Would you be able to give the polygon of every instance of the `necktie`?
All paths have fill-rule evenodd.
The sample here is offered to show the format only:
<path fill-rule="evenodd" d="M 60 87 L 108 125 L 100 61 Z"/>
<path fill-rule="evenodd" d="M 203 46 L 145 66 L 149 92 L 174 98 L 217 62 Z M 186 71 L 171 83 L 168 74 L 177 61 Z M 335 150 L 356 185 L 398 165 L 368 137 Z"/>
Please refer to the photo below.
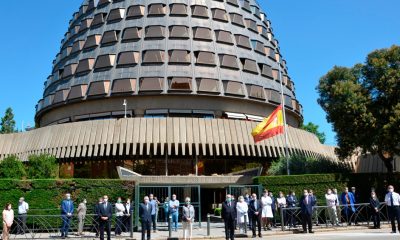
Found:
<path fill-rule="evenodd" d="M 107 205 L 107 203 L 104 204 L 104 209 L 106 209 Z"/>
<path fill-rule="evenodd" d="M 306 202 L 306 205 L 308 205 L 308 197 L 305 198 Z"/>
<path fill-rule="evenodd" d="M 393 193 L 391 193 L 390 196 L 390 200 L 391 206 L 394 206 L 393 195 Z"/>
<path fill-rule="evenodd" d="M 254 206 L 257 211 L 257 201 L 255 200 L 254 202 Z"/>
<path fill-rule="evenodd" d="M 231 203 L 230 202 L 228 203 L 229 207 L 231 207 Z"/>

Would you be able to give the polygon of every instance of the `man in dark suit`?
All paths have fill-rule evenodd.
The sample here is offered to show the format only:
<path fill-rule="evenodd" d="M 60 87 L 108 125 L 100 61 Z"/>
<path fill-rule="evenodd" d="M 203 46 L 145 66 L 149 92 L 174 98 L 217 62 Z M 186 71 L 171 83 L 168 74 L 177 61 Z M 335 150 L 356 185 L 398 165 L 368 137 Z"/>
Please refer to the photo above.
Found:
<path fill-rule="evenodd" d="M 236 202 L 232 201 L 232 197 L 229 193 L 226 197 L 226 201 L 222 203 L 222 208 L 221 215 L 224 221 L 225 227 L 225 236 L 226 240 L 234 240 L 235 222 L 237 215 L 236 206 Z"/>
<path fill-rule="evenodd" d="M 301 210 L 302 220 L 303 233 L 307 233 L 307 224 L 308 226 L 308 232 L 310 233 L 314 233 L 312 230 L 312 220 L 313 208 L 316 203 L 314 198 L 313 197 L 309 195 L 308 190 L 304 190 L 303 192 L 303 196 L 300 200 L 300 206 Z"/>
<path fill-rule="evenodd" d="M 141 231 L 142 235 L 142 240 L 145 240 L 145 235 L 147 230 L 147 240 L 150 240 L 151 236 L 151 235 L 152 215 L 151 215 L 153 207 L 150 203 L 149 201 L 149 197 L 147 196 L 144 197 L 144 202 L 140 204 L 139 209 L 139 216 L 141 220 L 142 227 Z"/>
<path fill-rule="evenodd" d="M 103 198 L 101 197 L 98 202 L 95 206 L 94 209 L 94 213 L 95 215 L 93 221 L 93 230 L 96 234 L 96 237 L 99 237 L 99 231 L 100 215 L 100 209 L 103 203 Z"/>
<path fill-rule="evenodd" d="M 107 240 L 111 240 L 111 226 L 112 212 L 113 212 L 112 208 L 112 204 L 108 202 L 108 197 L 106 194 L 103 198 L 103 203 L 99 210 L 99 216 L 100 220 L 99 225 L 100 236 L 100 240 L 104 240 L 104 228 L 106 228 L 107 234 Z"/>
<path fill-rule="evenodd" d="M 62 201 L 61 206 L 62 225 L 61 230 L 61 238 L 66 238 L 68 234 L 70 225 L 70 221 L 72 217 L 72 215 L 74 211 L 74 207 L 73 202 L 71 199 L 71 196 L 68 192 L 65 196 L 65 199 Z"/>
<path fill-rule="evenodd" d="M 261 231 L 261 224 L 262 206 L 261 201 L 257 199 L 257 196 L 254 192 L 252 195 L 252 199 L 249 204 L 249 212 L 251 213 L 252 231 L 253 235 L 252 236 L 254 239 L 256 236 L 256 225 L 258 229 L 258 235 L 261 239 L 262 236 Z"/>

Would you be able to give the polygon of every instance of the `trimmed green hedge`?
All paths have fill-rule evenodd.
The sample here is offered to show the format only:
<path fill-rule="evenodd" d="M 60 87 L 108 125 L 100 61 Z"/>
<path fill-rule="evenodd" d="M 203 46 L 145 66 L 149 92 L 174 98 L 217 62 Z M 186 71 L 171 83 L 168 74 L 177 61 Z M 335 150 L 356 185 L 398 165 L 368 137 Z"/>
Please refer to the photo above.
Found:
<path fill-rule="evenodd" d="M 321 204 L 325 204 L 324 194 L 328 188 L 337 188 L 339 194 L 342 192 L 344 187 L 356 187 L 357 191 L 360 196 L 360 202 L 369 202 L 369 198 L 372 187 L 375 189 L 380 199 L 383 200 L 387 185 L 395 185 L 395 190 L 400 191 L 400 174 L 398 173 L 391 176 L 384 174 L 365 173 L 359 174 L 351 173 L 349 174 L 316 174 L 283 176 L 262 176 L 254 178 L 254 184 L 260 184 L 269 190 L 273 192 L 275 197 L 278 196 L 278 191 L 283 191 L 286 195 L 291 190 L 296 192 L 297 196 L 301 195 L 304 189 L 312 189 L 316 195 L 319 203 Z"/>
<path fill-rule="evenodd" d="M 38 180 L 23 180 L 1 179 L 0 184 L 1 197 L 0 198 L 0 206 L 4 206 L 7 202 L 11 202 L 13 206 L 13 210 L 17 208 L 18 199 L 23 196 L 29 204 L 31 209 L 30 214 L 59 214 L 59 206 L 63 198 L 65 193 L 70 192 L 76 206 L 85 198 L 88 200 L 88 209 L 89 213 L 92 212 L 94 204 L 97 203 L 99 196 L 108 195 L 111 202 L 115 202 L 118 197 L 126 198 L 130 197 L 132 199 L 134 191 L 134 183 L 129 181 L 113 180 L 71 179 L 60 179 L 54 180 L 50 179 Z"/>

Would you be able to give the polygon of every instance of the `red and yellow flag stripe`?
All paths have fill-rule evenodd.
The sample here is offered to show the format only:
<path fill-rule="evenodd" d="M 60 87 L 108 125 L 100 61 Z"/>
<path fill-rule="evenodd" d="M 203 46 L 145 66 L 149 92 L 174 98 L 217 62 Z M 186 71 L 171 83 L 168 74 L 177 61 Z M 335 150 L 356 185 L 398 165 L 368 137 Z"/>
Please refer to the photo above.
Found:
<path fill-rule="evenodd" d="M 261 141 L 283 133 L 284 131 L 284 123 L 283 118 L 282 105 L 279 105 L 274 111 L 271 115 L 266 118 L 259 124 L 253 129 L 252 133 L 251 133 L 253 137 L 255 142 L 259 142 Z"/>

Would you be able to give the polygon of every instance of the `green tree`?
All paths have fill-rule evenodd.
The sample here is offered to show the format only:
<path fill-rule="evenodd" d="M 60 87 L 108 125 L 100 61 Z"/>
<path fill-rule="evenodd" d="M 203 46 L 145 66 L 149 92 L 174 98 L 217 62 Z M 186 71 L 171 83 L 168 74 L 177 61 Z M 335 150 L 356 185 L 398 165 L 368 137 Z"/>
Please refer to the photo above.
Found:
<path fill-rule="evenodd" d="M 326 136 L 324 132 L 320 132 L 319 129 L 319 125 L 317 125 L 311 122 L 310 122 L 306 125 L 302 124 L 301 127 L 301 129 L 305 130 L 316 135 L 321 143 L 324 144 L 326 140 Z"/>
<path fill-rule="evenodd" d="M 14 116 L 12 108 L 7 108 L 5 112 L 5 113 L 4 117 L 1 118 L 0 127 L 0 133 L 3 134 L 12 133 L 16 132 L 16 131 L 15 127 L 16 123 L 14 119 Z"/>
<path fill-rule="evenodd" d="M 358 64 L 350 68 L 336 66 L 320 79 L 317 89 L 319 96 L 318 102 L 326 112 L 328 122 L 332 123 L 333 127 L 337 134 L 337 141 L 340 148 L 336 151 L 342 159 L 352 155 L 358 148 L 362 149 L 364 153 L 367 152 L 378 155 L 384 163 L 389 173 L 393 171 L 393 160 L 395 155 L 400 154 L 400 58 L 400 46 L 393 46 L 387 49 L 383 49 L 374 51 L 368 55 L 364 64 Z"/>
<path fill-rule="evenodd" d="M 309 174 L 334 173 L 348 173 L 352 172 L 351 167 L 345 163 L 341 161 L 334 161 L 326 158 L 322 158 L 308 157 L 301 155 L 294 155 L 289 157 L 289 165 L 290 171 L 292 175 Z M 268 170 L 268 175 L 286 175 L 287 171 L 287 160 L 285 157 L 281 157 L 281 158 L 273 162 Z"/>
<path fill-rule="evenodd" d="M 26 173 L 24 165 L 20 159 L 19 160 L 17 156 L 14 155 L 10 155 L 12 156 L 7 157 L 0 162 L 0 178 L 20 179 L 26 177 Z"/>
<path fill-rule="evenodd" d="M 38 179 L 57 178 L 58 176 L 59 170 L 57 161 L 55 157 L 47 154 L 42 154 L 40 155 L 30 155 L 29 157 L 28 168 L 27 170 L 29 179 Z"/>

